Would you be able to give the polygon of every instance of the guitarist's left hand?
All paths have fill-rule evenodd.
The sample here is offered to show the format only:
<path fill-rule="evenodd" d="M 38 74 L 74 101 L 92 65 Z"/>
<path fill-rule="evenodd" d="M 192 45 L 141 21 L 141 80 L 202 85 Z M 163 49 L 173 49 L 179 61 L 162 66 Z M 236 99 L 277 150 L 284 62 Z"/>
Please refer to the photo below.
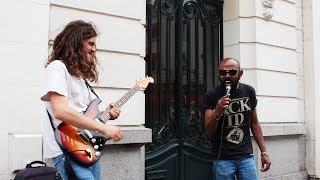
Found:
<path fill-rule="evenodd" d="M 110 108 L 109 114 L 110 112 L 110 120 L 114 120 L 118 118 L 120 114 L 121 110 L 119 108 L 115 107 L 115 104 L 114 103 L 110 103 L 108 107 L 109 110 Z"/>

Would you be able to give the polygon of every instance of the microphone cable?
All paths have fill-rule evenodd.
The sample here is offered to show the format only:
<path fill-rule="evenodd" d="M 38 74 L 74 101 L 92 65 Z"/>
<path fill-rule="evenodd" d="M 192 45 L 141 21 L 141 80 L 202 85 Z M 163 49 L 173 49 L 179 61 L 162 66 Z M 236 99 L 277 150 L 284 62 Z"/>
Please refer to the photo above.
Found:
<path fill-rule="evenodd" d="M 222 140 L 224 129 L 224 125 L 225 117 L 226 115 L 224 111 L 223 113 L 222 123 L 221 130 L 220 141 L 220 145 L 218 153 L 217 160 L 218 161 L 220 157 L 222 146 Z M 226 90 L 225 94 L 230 94 L 231 86 L 229 85 L 226 86 Z M 219 120 L 220 122 L 220 119 Z"/>
<path fill-rule="evenodd" d="M 222 119 L 221 133 L 220 138 L 220 144 L 217 158 L 217 162 L 219 159 L 221 154 L 222 144 L 223 143 L 222 140 L 223 135 L 224 131 L 224 127 L 225 115 L 226 117 L 225 112 Z"/>
<path fill-rule="evenodd" d="M 220 158 L 222 148 L 222 144 L 223 144 L 222 140 L 224 129 L 224 125 L 225 115 L 226 117 L 225 112 L 222 119 L 221 133 L 220 138 L 220 144 L 217 158 L 216 159 L 214 165 L 214 174 L 212 175 L 216 176 L 217 166 L 218 162 Z"/>

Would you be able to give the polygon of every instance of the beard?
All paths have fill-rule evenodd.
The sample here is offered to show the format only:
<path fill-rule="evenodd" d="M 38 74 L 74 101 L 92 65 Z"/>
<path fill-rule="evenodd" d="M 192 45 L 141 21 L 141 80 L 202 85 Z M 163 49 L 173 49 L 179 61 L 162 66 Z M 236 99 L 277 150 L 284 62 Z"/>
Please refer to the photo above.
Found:
<path fill-rule="evenodd" d="M 231 87 L 230 94 L 233 95 L 236 91 L 238 83 L 239 85 L 240 77 L 238 77 L 235 81 L 230 78 L 227 78 L 223 80 L 222 81 L 220 77 L 219 79 L 220 83 L 223 88 L 226 89 L 226 81 L 230 81 L 231 83 Z"/>
<path fill-rule="evenodd" d="M 85 56 L 85 60 L 86 64 L 90 66 L 94 66 L 96 63 L 96 58 L 95 53 L 90 53 Z"/>

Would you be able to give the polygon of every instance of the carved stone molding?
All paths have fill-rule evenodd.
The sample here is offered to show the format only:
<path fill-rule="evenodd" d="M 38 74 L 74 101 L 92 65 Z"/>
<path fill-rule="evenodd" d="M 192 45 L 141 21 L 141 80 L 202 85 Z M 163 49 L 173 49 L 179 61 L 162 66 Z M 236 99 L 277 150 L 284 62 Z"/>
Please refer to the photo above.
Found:
<path fill-rule="evenodd" d="M 273 8 L 274 0 L 261 0 L 264 7 L 264 14 L 263 12 L 264 19 L 268 20 L 272 19 L 273 15 Z"/>

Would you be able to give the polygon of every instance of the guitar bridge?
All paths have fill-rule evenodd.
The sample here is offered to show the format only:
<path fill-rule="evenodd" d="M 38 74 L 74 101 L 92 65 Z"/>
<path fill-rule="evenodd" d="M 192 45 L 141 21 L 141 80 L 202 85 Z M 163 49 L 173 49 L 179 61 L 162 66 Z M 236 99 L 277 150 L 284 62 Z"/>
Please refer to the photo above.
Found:
<path fill-rule="evenodd" d="M 90 140 L 89 139 L 86 135 L 85 136 L 83 132 L 78 132 L 78 134 L 77 134 L 81 140 L 85 143 L 88 143 Z"/>

